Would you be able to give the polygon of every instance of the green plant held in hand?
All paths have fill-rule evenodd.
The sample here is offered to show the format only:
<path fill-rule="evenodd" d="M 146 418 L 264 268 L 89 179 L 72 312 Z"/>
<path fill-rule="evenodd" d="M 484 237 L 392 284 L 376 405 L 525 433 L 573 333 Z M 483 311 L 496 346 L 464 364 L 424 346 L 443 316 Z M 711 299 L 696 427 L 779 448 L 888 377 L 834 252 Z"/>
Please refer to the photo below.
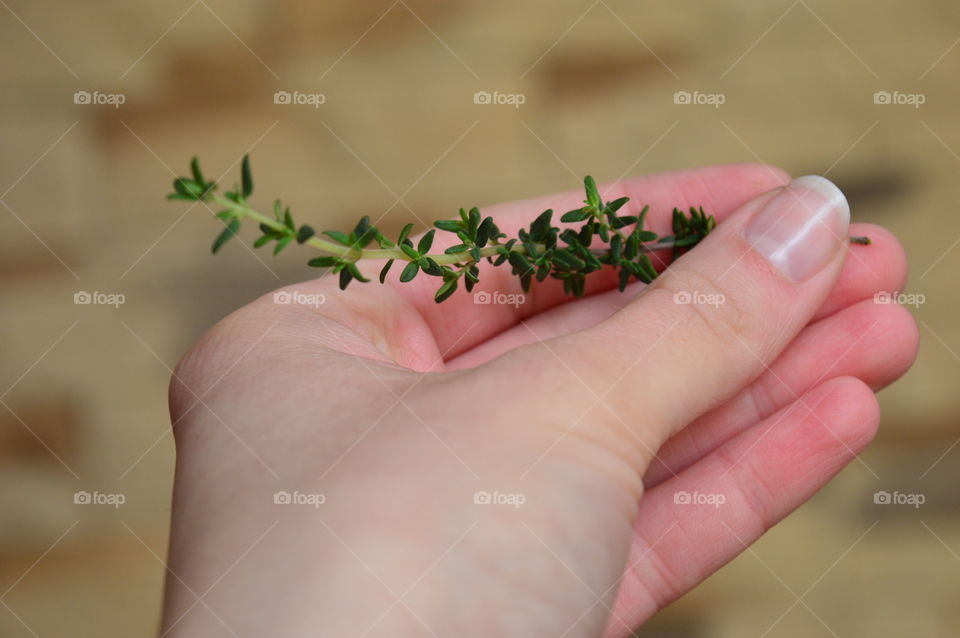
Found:
<path fill-rule="evenodd" d="M 382 284 L 396 261 L 402 262 L 401 282 L 409 282 L 421 273 L 441 280 L 434 299 L 439 303 L 450 297 L 462 282 L 468 292 L 479 282 L 479 263 L 485 259 L 497 266 L 509 265 L 527 292 L 533 280 L 542 281 L 548 277 L 562 280 L 565 292 L 580 298 L 584 294 L 587 275 L 608 266 L 619 270 L 619 287 L 622 292 L 632 278 L 649 284 L 658 275 L 649 257 L 651 252 L 670 249 L 675 257 L 696 245 L 716 227 L 715 217 L 706 215 L 702 208 L 692 208 L 686 213 L 675 207 L 672 218 L 672 234 L 661 236 L 643 227 L 648 206 L 635 215 L 618 214 L 630 198 L 624 197 L 604 203 L 593 178 L 586 176 L 584 206 L 564 213 L 559 220 L 565 223 L 583 222 L 579 228 L 561 228 L 553 224 L 554 210 L 546 210 L 513 238 L 500 231 L 492 217 L 483 217 L 478 208 L 460 209 L 458 219 L 438 221 L 415 245 L 409 236 L 415 225 L 406 224 L 395 241 L 387 237 L 364 216 L 351 232 L 324 231 L 319 235 L 308 225 L 296 226 L 289 207 L 275 199 L 272 218 L 251 208 L 247 202 L 254 189 L 249 156 L 243 158 L 240 185 L 219 195 L 216 183 L 205 179 L 196 157 L 191 161 L 191 176 L 174 179 L 174 191 L 167 199 L 210 202 L 224 208 L 215 215 L 225 224 L 211 247 L 214 253 L 239 232 L 243 219 L 256 221 L 262 234 L 252 245 L 258 248 L 274 241 L 274 255 L 293 242 L 308 244 L 328 254 L 310 259 L 308 266 L 333 269 L 343 290 L 354 280 L 368 282 L 356 265 L 361 259 L 387 260 L 378 277 Z M 430 253 L 437 230 L 456 235 L 458 242 L 439 253 Z M 869 237 L 851 237 L 853 243 L 870 244 Z"/>

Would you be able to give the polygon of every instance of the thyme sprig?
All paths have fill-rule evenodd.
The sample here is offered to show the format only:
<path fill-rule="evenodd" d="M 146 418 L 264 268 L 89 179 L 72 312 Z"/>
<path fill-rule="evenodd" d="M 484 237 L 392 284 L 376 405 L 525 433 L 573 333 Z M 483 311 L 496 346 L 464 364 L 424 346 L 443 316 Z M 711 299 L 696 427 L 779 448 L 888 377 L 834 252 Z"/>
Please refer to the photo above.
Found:
<path fill-rule="evenodd" d="M 396 261 L 403 263 L 400 282 L 409 282 L 421 273 L 441 280 L 434 299 L 439 303 L 450 297 L 461 284 L 470 292 L 479 281 L 479 263 L 485 259 L 496 266 L 509 265 L 526 293 L 534 280 L 542 281 L 548 277 L 562 280 L 565 293 L 580 297 L 584 295 L 587 275 L 609 266 L 619 271 L 619 288 L 622 292 L 632 279 L 649 283 L 659 275 L 648 254 L 669 249 L 676 256 L 692 248 L 716 227 L 716 219 L 697 207 L 685 212 L 675 207 L 672 214 L 672 234 L 662 236 L 645 228 L 647 205 L 638 214 L 619 214 L 630 198 L 603 201 L 593 178 L 586 176 L 584 206 L 568 211 L 559 218 L 562 223 L 582 223 L 578 228 L 563 228 L 553 225 L 554 210 L 546 210 L 513 238 L 502 232 L 491 217 L 484 217 L 478 208 L 460 209 L 458 218 L 438 221 L 416 243 L 409 237 L 415 226 L 408 223 L 394 240 L 387 237 L 364 216 L 351 232 L 323 231 L 318 235 L 310 225 L 296 225 L 289 206 L 284 206 L 279 199 L 274 201 L 272 216 L 257 211 L 248 204 L 254 185 L 249 156 L 243 158 L 240 184 L 218 195 L 216 182 L 206 180 L 196 157 L 191 162 L 191 176 L 175 178 L 169 199 L 205 202 L 223 208 L 215 215 L 225 225 L 212 244 L 214 254 L 239 232 L 244 219 L 258 223 L 261 234 L 252 245 L 257 248 L 273 243 L 275 256 L 293 242 L 309 245 L 327 254 L 309 260 L 310 267 L 328 268 L 338 275 L 341 290 L 353 281 L 368 282 L 356 264 L 362 260 L 387 260 L 378 277 L 382 284 Z M 454 234 L 458 242 L 439 253 L 430 253 L 437 231 Z M 851 237 L 853 243 L 870 244 L 869 237 Z"/>

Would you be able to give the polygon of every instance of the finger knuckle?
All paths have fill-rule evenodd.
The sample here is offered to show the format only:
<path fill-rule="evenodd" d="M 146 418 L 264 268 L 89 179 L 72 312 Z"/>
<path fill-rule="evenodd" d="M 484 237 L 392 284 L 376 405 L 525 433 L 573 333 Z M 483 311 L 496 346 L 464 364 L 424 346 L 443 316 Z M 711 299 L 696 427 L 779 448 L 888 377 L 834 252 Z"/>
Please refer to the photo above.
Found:
<path fill-rule="evenodd" d="M 747 332 L 747 321 L 738 295 L 730 293 L 727 287 L 714 277 L 700 273 L 691 272 L 678 276 L 666 277 L 656 284 L 655 291 L 662 296 L 670 296 L 665 301 L 674 305 L 680 314 L 679 320 L 701 325 L 708 334 L 724 341 L 729 341 L 731 337 L 740 338 Z"/>

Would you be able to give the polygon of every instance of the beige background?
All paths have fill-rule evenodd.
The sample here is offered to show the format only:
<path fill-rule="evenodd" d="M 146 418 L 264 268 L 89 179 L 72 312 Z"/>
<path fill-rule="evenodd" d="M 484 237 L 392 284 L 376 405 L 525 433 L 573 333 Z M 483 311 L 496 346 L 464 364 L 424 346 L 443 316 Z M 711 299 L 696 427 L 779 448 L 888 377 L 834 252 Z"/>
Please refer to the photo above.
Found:
<path fill-rule="evenodd" d="M 960 368 L 955 288 L 960 256 L 958 94 L 960 4 L 944 0 L 666 2 L 609 0 L 571 2 L 216 0 L 140 2 L 0 1 L 0 144 L 0 361 L 0 636 L 150 636 L 158 618 L 174 453 L 164 403 L 169 368 L 203 329 L 225 313 L 273 288 L 309 276 L 296 249 L 276 259 L 232 245 L 214 260 L 207 252 L 216 227 L 205 211 L 163 201 L 171 178 L 196 152 L 213 176 L 228 172 L 252 148 L 261 202 L 282 194 L 306 220 L 334 228 L 369 213 L 394 230 L 416 215 L 430 221 L 458 208 L 570 188 L 588 171 L 601 179 L 715 163 L 762 160 L 798 173 L 826 173 L 849 193 L 856 218 L 886 224 L 902 236 L 913 264 L 911 290 L 926 297 L 916 310 L 924 339 L 915 371 L 882 396 L 885 417 L 877 443 L 822 494 L 640 634 L 646 636 L 954 636 L 960 631 L 960 520 L 957 374 Z M 875 506 L 872 494 L 879 489 L 925 494 L 922 508 Z M 77 490 L 124 494 L 121 508 L 74 505 Z M 126 301 L 120 308 L 72 303 L 76 291 L 121 293 Z M 276 90 L 325 94 L 322 107 L 273 104 Z M 522 107 L 473 104 L 479 90 L 524 94 Z M 124 94 L 120 108 L 73 103 L 78 90 Z M 724 94 L 722 107 L 674 104 L 675 91 Z M 923 106 L 874 104 L 879 90 L 923 94 Z"/>

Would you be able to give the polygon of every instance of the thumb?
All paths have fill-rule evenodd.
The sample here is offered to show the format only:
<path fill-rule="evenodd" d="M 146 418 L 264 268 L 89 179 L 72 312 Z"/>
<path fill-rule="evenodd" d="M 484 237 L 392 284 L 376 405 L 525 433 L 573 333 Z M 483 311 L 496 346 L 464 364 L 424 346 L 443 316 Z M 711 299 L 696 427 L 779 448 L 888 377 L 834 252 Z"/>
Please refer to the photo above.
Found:
<path fill-rule="evenodd" d="M 593 394 L 581 408 L 591 405 L 581 421 L 588 427 L 596 423 L 627 429 L 649 449 L 656 449 L 667 438 L 699 416 L 726 400 L 763 371 L 809 321 L 840 273 L 847 250 L 850 213 L 845 197 L 835 185 L 823 177 L 805 176 L 748 202 L 617 313 L 590 329 L 559 339 L 557 348 L 588 383 Z"/>

